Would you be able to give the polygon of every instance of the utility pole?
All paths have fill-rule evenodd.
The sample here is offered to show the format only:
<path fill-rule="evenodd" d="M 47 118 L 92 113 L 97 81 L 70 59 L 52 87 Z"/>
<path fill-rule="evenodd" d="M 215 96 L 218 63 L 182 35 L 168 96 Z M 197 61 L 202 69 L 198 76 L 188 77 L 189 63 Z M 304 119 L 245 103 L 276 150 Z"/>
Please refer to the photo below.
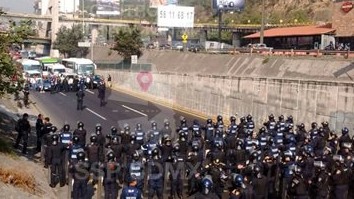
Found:
<path fill-rule="evenodd" d="M 221 46 L 222 39 L 221 37 L 222 25 L 222 17 L 223 7 L 221 4 L 218 9 L 218 36 L 219 48 L 221 49 L 222 44 Z"/>
<path fill-rule="evenodd" d="M 82 0 L 82 32 L 84 36 L 85 34 L 85 28 L 84 19 L 85 19 L 84 16 L 85 18 L 84 14 L 84 10 L 85 0 Z"/>
<path fill-rule="evenodd" d="M 265 16 L 264 18 L 265 12 L 265 0 L 262 0 L 262 10 L 261 23 L 260 38 L 260 43 L 263 44 L 264 42 L 264 33 L 265 19 L 264 20 Z"/>

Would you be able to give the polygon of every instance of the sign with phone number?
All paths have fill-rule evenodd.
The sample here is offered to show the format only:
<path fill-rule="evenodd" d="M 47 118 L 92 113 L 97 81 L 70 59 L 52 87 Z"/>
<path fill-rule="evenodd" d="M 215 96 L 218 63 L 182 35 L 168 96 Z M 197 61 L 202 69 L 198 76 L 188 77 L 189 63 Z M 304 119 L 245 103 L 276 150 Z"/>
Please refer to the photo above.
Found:
<path fill-rule="evenodd" d="M 194 25 L 194 7 L 178 6 L 169 5 L 167 6 L 159 6 L 158 9 L 158 14 L 157 25 L 160 27 L 173 27 L 188 28 L 192 28 Z"/>

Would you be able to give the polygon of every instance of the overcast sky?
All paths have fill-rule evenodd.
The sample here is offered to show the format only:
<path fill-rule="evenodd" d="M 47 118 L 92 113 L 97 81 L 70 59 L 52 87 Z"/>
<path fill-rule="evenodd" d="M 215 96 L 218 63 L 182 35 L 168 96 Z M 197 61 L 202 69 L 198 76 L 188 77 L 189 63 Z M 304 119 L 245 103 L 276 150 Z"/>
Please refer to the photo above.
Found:
<path fill-rule="evenodd" d="M 13 12 L 28 13 L 33 13 L 34 11 L 33 5 L 34 1 L 35 0 L 0 0 L 0 7 L 6 8 L 5 9 L 5 11 Z"/>

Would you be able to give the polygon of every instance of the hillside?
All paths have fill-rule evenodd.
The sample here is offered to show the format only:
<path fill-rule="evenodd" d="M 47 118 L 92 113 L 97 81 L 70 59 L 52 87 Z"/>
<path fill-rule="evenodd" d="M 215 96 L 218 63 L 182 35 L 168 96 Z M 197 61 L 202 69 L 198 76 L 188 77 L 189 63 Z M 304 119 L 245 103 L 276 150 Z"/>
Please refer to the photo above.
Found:
<path fill-rule="evenodd" d="M 273 24 L 279 23 L 281 19 L 283 23 L 293 23 L 296 19 L 297 23 L 310 22 L 329 22 L 331 19 L 332 8 L 333 0 L 265 0 L 266 19 L 266 23 Z M 123 16 L 110 16 L 110 18 L 137 19 L 142 18 L 148 21 L 156 21 L 156 9 L 152 8 L 149 8 L 149 0 L 131 0 L 127 1 L 121 1 L 122 10 Z M 245 10 L 240 13 L 236 13 L 230 14 L 226 13 L 223 18 L 225 23 L 229 23 L 260 24 L 261 20 L 261 0 L 246 0 L 246 5 Z M 195 22 L 214 22 L 216 18 L 211 8 L 211 0 L 178 0 L 180 6 L 194 6 L 196 11 Z M 85 10 L 91 13 L 95 13 L 96 9 L 95 1 L 89 0 L 85 0 Z"/>
<path fill-rule="evenodd" d="M 331 14 L 332 0 L 265 0 L 266 19 L 266 23 L 279 23 L 281 19 L 285 23 L 293 23 L 296 18 L 297 23 L 308 22 L 327 22 L 331 20 Z M 244 11 L 240 13 L 225 14 L 224 19 L 227 23 L 232 23 L 232 19 L 234 23 L 245 23 L 256 24 L 261 22 L 261 0 L 246 0 L 246 6 Z M 186 5 L 195 6 L 197 15 L 196 19 L 200 21 L 215 21 L 211 13 L 211 9 L 210 0 L 180 0 L 182 5 Z"/>

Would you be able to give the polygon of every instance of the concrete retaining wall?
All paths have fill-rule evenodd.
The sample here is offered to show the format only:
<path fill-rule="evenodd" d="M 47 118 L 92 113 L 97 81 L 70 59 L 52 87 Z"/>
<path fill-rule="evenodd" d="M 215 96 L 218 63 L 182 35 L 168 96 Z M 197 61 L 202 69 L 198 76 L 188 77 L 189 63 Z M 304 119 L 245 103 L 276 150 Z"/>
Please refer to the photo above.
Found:
<path fill-rule="evenodd" d="M 285 116 L 292 115 L 297 122 L 304 122 L 308 127 L 312 121 L 322 122 L 327 120 L 333 128 L 340 130 L 343 126 L 354 129 L 354 84 L 351 79 L 351 75 L 354 64 L 350 61 L 316 60 L 310 59 L 306 60 L 302 59 L 270 58 L 265 64 L 262 57 L 254 58 L 248 56 L 214 55 L 182 54 L 178 55 L 168 54 L 163 56 L 151 54 L 145 55 L 145 60 L 151 60 L 155 70 L 151 72 L 153 76 L 153 80 L 148 90 L 144 93 L 139 84 L 137 78 L 138 72 L 114 70 L 99 70 L 99 73 L 105 76 L 111 74 L 114 84 L 119 88 L 138 93 L 143 97 L 160 100 L 172 106 L 182 107 L 190 111 L 201 113 L 205 116 L 215 118 L 216 115 L 221 114 L 227 117 L 234 114 L 241 116 L 252 114 L 257 124 L 262 124 L 270 113 L 277 115 L 284 114 Z"/>

